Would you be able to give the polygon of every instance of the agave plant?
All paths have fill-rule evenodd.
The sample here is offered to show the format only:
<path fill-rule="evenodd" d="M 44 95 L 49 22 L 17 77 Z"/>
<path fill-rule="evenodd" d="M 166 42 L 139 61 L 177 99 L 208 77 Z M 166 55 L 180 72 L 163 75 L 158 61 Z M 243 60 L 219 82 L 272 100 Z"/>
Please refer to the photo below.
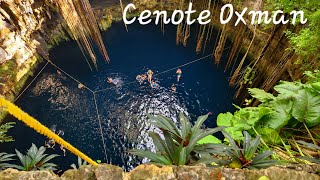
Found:
<path fill-rule="evenodd" d="M 54 154 L 49 155 L 44 153 L 46 149 L 46 148 L 42 146 L 39 149 L 35 146 L 37 145 L 32 144 L 31 148 L 28 151 L 26 155 L 24 155 L 21 153 L 16 149 L 16 154 L 18 157 L 22 165 L 23 166 L 16 165 L 12 165 L 10 166 L 19 170 L 29 171 L 36 170 L 45 170 L 43 169 L 50 170 L 56 170 L 57 165 L 53 163 L 49 163 L 49 161 L 58 156 L 60 155 Z"/>
<path fill-rule="evenodd" d="M 243 168 L 256 169 L 265 168 L 276 164 L 277 162 L 278 161 L 267 158 L 273 154 L 273 152 L 269 150 L 267 150 L 259 154 L 256 152 L 260 143 L 260 136 L 256 136 L 256 138 L 252 140 L 252 137 L 250 136 L 248 132 L 244 131 L 243 133 L 244 137 L 243 146 L 239 148 L 235 141 L 231 138 L 230 134 L 223 132 L 224 136 L 228 139 L 230 146 L 235 148 L 228 149 L 224 151 L 225 155 L 229 157 L 231 159 L 229 165 L 229 167 L 234 168 Z"/>
<path fill-rule="evenodd" d="M 16 155 L 14 154 L 8 154 L 3 152 L 1 153 L 0 154 L 0 171 L 5 169 L 11 167 L 12 165 L 6 162 L 14 160 L 12 157 Z"/>
<path fill-rule="evenodd" d="M 78 155 L 78 168 L 76 164 L 72 164 L 70 165 L 73 169 L 77 169 L 84 165 L 88 165 L 89 164 L 85 161 L 83 161 Z"/>
<path fill-rule="evenodd" d="M 182 112 L 179 116 L 180 122 L 180 130 L 176 125 L 171 119 L 160 115 L 153 116 L 149 115 L 147 116 L 153 121 L 152 123 L 161 130 L 163 135 L 164 139 L 161 138 L 159 134 L 153 132 L 149 132 L 149 136 L 153 139 L 154 144 L 156 148 L 156 153 L 148 151 L 135 149 L 128 151 L 133 154 L 141 157 L 145 157 L 151 160 L 151 163 L 161 165 L 191 165 L 199 163 L 211 164 L 213 162 L 219 161 L 213 157 L 207 152 L 213 152 L 218 149 L 229 148 L 222 144 L 198 144 L 198 141 L 210 135 L 222 130 L 224 127 L 213 128 L 205 129 L 201 129 L 201 126 L 208 117 L 208 115 L 204 115 L 199 117 L 193 127 L 190 122 Z"/>

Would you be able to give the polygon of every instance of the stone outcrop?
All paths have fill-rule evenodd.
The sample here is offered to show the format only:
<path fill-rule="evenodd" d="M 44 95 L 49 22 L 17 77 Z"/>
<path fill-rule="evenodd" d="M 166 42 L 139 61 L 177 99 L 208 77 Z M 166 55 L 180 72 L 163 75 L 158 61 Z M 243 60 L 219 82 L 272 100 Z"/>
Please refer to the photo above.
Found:
<path fill-rule="evenodd" d="M 0 180 L 13 180 L 17 179 L 22 180 L 30 180 L 34 179 L 49 180 L 99 180 L 143 180 L 147 179 L 162 180 L 169 180 L 180 179 L 197 180 L 199 179 L 210 180 L 224 179 L 227 180 L 293 180 L 297 179 L 302 180 L 319 180 L 320 176 L 317 174 L 320 169 L 319 165 L 312 166 L 308 165 L 294 165 L 287 167 L 271 167 L 266 169 L 258 170 L 219 168 L 211 168 L 203 166 L 170 166 L 158 167 L 154 165 L 141 165 L 137 167 L 130 172 L 125 172 L 119 167 L 111 165 L 103 164 L 96 167 L 88 166 L 83 166 L 77 170 L 68 170 L 60 177 L 52 172 L 50 171 L 20 171 L 13 169 L 7 169 L 1 172 L 0 173 Z"/>

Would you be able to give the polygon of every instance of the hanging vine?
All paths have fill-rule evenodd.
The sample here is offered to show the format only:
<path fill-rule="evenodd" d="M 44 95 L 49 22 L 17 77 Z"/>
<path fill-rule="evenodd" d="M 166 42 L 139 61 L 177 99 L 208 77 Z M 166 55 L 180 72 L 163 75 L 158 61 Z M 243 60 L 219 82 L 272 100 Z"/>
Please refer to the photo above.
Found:
<path fill-rule="evenodd" d="M 225 68 L 224 72 L 225 71 L 230 68 L 230 65 L 236 60 L 235 58 L 236 54 L 240 52 L 241 43 L 244 33 L 246 29 L 246 26 L 245 26 L 241 24 L 238 31 L 237 32 L 233 41 L 232 47 L 228 58 L 227 63 L 225 67 Z"/>
<path fill-rule="evenodd" d="M 77 42 L 84 55 L 87 54 L 90 58 L 94 64 L 97 69 L 96 56 L 93 49 L 92 40 L 98 47 L 100 52 L 103 56 L 106 61 L 109 62 L 109 57 L 103 42 L 101 36 L 97 21 L 88 0 L 56 0 L 55 2 L 58 7 L 61 14 L 65 20 L 72 33 L 73 39 L 75 39 Z"/>

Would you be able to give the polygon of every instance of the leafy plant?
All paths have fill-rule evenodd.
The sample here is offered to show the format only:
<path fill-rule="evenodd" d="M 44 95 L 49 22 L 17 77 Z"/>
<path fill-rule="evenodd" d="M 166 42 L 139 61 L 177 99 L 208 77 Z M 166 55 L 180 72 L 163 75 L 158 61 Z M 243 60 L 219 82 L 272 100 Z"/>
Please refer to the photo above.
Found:
<path fill-rule="evenodd" d="M 15 127 L 12 125 L 16 124 L 13 122 L 10 122 L 0 125 L 0 143 L 6 142 L 10 142 L 14 141 L 12 137 L 11 136 L 7 136 L 6 134 L 10 128 Z"/>
<path fill-rule="evenodd" d="M 231 162 L 230 161 L 229 167 L 234 168 L 243 168 L 256 169 L 265 168 L 276 164 L 277 162 L 278 161 L 267 158 L 273 154 L 273 152 L 268 150 L 258 154 L 256 152 L 260 143 L 260 138 L 261 137 L 257 136 L 252 141 L 252 138 L 248 132 L 244 131 L 243 133 L 244 135 L 244 139 L 242 147 L 238 147 L 237 143 L 236 143 L 228 133 L 224 132 L 223 131 L 224 136 L 228 139 L 229 143 L 233 148 L 225 150 L 225 155 L 229 157 Z"/>
<path fill-rule="evenodd" d="M 310 143 L 308 143 L 304 141 L 298 140 L 297 143 L 298 143 L 305 147 L 306 148 L 310 149 L 311 150 L 319 152 L 320 150 L 320 146 Z M 320 164 L 320 158 L 313 157 L 309 155 L 310 156 L 302 156 L 300 157 L 301 159 L 309 161 L 315 163 Z"/>
<path fill-rule="evenodd" d="M 129 152 L 135 155 L 142 157 L 146 157 L 151 160 L 151 163 L 161 165 L 193 165 L 199 163 L 211 164 L 212 162 L 216 162 L 220 161 L 209 154 L 215 152 L 219 149 L 225 149 L 229 147 L 222 144 L 214 144 L 206 142 L 208 139 L 203 140 L 201 145 L 199 141 L 207 137 L 207 136 L 222 130 L 224 127 L 201 129 L 201 126 L 208 117 L 208 115 L 204 115 L 199 117 L 193 127 L 190 122 L 186 116 L 181 112 L 179 116 L 180 122 L 180 129 L 176 126 L 172 120 L 166 117 L 159 115 L 154 116 L 148 115 L 149 118 L 153 120 L 153 124 L 161 130 L 164 138 L 163 140 L 158 133 L 150 132 L 149 134 L 153 141 L 156 148 L 156 152 L 152 152 L 138 149 L 130 150 Z"/>
<path fill-rule="evenodd" d="M 257 107 L 248 107 L 244 108 L 236 107 L 239 109 L 233 114 L 229 113 L 219 114 L 217 121 L 217 126 L 229 126 L 224 130 L 227 132 L 236 140 L 243 140 L 242 131 L 247 131 L 251 134 L 260 134 L 268 143 L 277 144 L 281 143 L 279 135 L 280 130 L 285 127 L 292 128 L 298 128 L 302 126 L 309 128 L 316 126 L 320 123 L 320 74 L 317 70 L 316 72 L 306 72 L 306 74 L 309 79 L 306 83 L 298 82 L 292 82 L 282 81 L 273 88 L 278 93 L 277 97 L 260 89 L 254 88 L 248 90 L 252 97 L 260 101 L 262 103 Z"/>
<path fill-rule="evenodd" d="M 46 149 L 46 148 L 42 146 L 39 149 L 35 146 L 37 145 L 32 144 L 31 148 L 28 151 L 26 155 L 24 155 L 17 150 L 15 150 L 18 157 L 22 165 L 23 166 L 16 165 L 12 165 L 10 166 L 19 170 L 29 171 L 36 170 L 45 170 L 43 169 L 50 170 L 56 170 L 57 165 L 53 163 L 49 163 L 49 161 L 58 156 L 60 155 L 54 154 L 49 155 L 44 153 Z"/>
<path fill-rule="evenodd" d="M 73 169 L 77 169 L 84 165 L 88 165 L 89 164 L 85 161 L 83 161 L 78 155 L 78 168 L 76 164 L 72 164 L 70 165 Z"/>
<path fill-rule="evenodd" d="M 303 26 L 303 28 L 298 28 L 301 29 L 297 31 L 297 28 L 291 28 L 294 30 L 287 30 L 287 34 L 289 41 L 291 45 L 290 49 L 292 49 L 300 56 L 299 60 L 294 63 L 300 64 L 303 69 L 316 69 L 320 66 L 317 62 L 320 57 L 319 49 L 320 47 L 318 42 L 320 41 L 320 9 L 319 11 L 320 5 L 318 0 L 307 0 L 309 1 L 297 0 L 294 1 L 290 0 L 268 0 L 269 8 L 272 11 L 280 9 L 284 11 L 285 13 L 289 13 L 294 10 L 302 10 L 304 13 L 304 17 L 308 19 L 308 23 Z"/>
<path fill-rule="evenodd" d="M 14 160 L 12 157 L 16 155 L 12 154 L 8 154 L 3 152 L 1 153 L 0 154 L 0 171 L 5 169 L 11 167 L 11 164 L 10 164 L 6 162 Z"/>

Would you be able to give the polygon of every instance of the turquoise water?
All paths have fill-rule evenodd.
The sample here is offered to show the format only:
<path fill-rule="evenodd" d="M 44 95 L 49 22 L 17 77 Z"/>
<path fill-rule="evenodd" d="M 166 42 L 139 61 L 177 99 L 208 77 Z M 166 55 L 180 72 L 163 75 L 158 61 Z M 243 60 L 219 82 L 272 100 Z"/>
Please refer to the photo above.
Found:
<path fill-rule="evenodd" d="M 182 72 L 181 80 L 177 83 L 176 67 L 212 53 L 212 46 L 215 42 L 215 38 L 210 42 L 206 51 L 198 55 L 195 52 L 195 39 L 190 38 L 188 47 L 176 46 L 175 41 L 176 26 L 166 26 L 164 36 L 158 26 L 151 25 L 143 26 L 136 24 L 129 26 L 129 32 L 125 31 L 122 23 L 115 23 L 107 32 L 102 34 L 112 63 L 106 64 L 98 54 L 98 71 L 91 71 L 75 42 L 65 42 L 51 51 L 51 60 L 60 67 L 94 91 L 98 91 L 106 88 L 110 89 L 96 93 L 97 103 L 102 130 L 102 135 L 92 93 L 85 89 L 78 89 L 78 83 L 67 76 L 58 72 L 52 65 L 48 65 L 43 72 L 21 97 L 17 102 L 20 107 L 49 127 L 56 125 L 56 129 L 64 131 L 63 138 L 94 159 L 120 166 L 128 170 L 145 161 L 128 154 L 127 150 L 133 148 L 154 149 L 152 141 L 148 136 L 148 131 L 158 131 L 150 123 L 146 117 L 146 113 L 155 114 L 163 114 L 176 120 L 176 115 L 181 111 L 185 112 L 193 121 L 198 116 L 209 112 L 213 113 L 204 125 L 211 128 L 216 126 L 215 119 L 220 112 L 235 111 L 232 105 L 234 90 L 228 86 L 229 72 L 224 72 L 225 55 L 223 54 L 221 68 L 217 67 L 210 57 L 181 68 Z M 23 152 L 34 143 L 38 146 L 43 145 L 47 139 L 17 121 L 17 126 L 8 133 L 15 137 L 15 142 L 0 145 L 2 151 L 14 152 L 14 147 Z M 160 89 L 152 89 L 148 83 L 139 84 L 135 79 L 136 75 L 144 73 L 150 68 L 156 73 L 154 79 L 159 85 Z M 67 151 L 66 157 L 58 157 L 55 161 L 62 170 L 68 169 L 72 163 L 77 163 L 77 158 Z M 122 80 L 122 85 L 115 87 L 106 82 L 106 76 Z M 55 149 L 48 149 L 48 153 L 63 154 L 57 145 Z M 170 86 L 176 84 L 177 92 L 172 92 Z M 158 75 L 157 74 L 172 68 L 174 70 Z M 193 26 L 192 30 L 194 35 L 197 28 Z M 7 120 L 16 120 L 10 115 Z M 213 32 L 213 37 L 217 37 L 217 32 Z M 105 143 L 104 149 L 102 138 Z"/>

